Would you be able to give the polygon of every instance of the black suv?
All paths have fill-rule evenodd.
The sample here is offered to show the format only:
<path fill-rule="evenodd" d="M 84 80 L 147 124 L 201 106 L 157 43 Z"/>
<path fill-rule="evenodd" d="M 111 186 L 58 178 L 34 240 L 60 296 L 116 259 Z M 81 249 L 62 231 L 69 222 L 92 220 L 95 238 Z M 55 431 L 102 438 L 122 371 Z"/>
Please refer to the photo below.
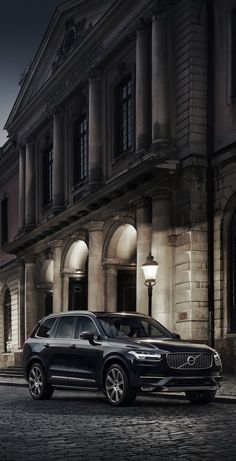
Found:
<path fill-rule="evenodd" d="M 180 340 L 178 335 L 169 331 L 155 320 L 143 314 L 94 312 L 82 311 L 70 311 L 65 313 L 53 314 L 44 318 L 40 321 L 24 344 L 23 351 L 23 367 L 25 376 L 28 382 L 30 394 L 35 399 L 49 399 L 52 395 L 55 387 L 72 388 L 103 389 L 109 403 L 116 406 L 133 402 L 138 391 L 150 392 L 154 391 L 185 392 L 189 401 L 193 403 L 209 403 L 214 399 L 216 391 L 219 387 L 222 369 L 220 357 L 216 351 L 208 346 L 189 343 Z"/>

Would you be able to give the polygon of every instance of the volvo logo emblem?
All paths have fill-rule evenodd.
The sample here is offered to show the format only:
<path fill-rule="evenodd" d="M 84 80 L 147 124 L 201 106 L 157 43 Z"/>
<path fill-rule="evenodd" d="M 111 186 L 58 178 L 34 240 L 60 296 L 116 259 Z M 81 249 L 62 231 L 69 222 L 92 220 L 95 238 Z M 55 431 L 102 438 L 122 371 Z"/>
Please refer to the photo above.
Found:
<path fill-rule="evenodd" d="M 188 365 L 190 366 L 194 366 L 196 360 L 195 357 L 191 356 L 189 356 L 187 360 Z"/>

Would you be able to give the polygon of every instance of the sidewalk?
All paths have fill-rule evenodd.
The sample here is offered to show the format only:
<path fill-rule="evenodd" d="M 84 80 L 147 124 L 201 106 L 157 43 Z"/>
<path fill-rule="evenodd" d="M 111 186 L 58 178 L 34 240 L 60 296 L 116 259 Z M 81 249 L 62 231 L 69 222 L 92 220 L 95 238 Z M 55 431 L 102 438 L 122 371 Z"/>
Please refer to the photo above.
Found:
<path fill-rule="evenodd" d="M 217 391 L 216 398 L 216 402 L 231 403 L 236 403 L 236 376 L 228 375 L 224 375 L 222 381 L 221 388 Z M 17 386 L 26 387 L 27 383 L 24 378 L 4 377 L 0 376 L 0 386 Z M 162 397 L 175 398 L 182 399 L 186 399 L 184 393 L 160 393 L 155 396 Z M 153 394 L 145 394 L 150 397 Z"/>

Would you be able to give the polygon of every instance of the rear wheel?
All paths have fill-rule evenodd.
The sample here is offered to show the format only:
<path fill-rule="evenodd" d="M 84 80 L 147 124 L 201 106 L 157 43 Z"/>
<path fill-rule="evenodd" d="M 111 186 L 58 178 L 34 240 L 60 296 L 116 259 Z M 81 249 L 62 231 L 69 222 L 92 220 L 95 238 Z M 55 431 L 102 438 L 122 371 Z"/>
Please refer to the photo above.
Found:
<path fill-rule="evenodd" d="M 45 373 L 43 368 L 41 364 L 37 363 L 34 363 L 31 367 L 29 371 L 28 380 L 28 385 L 30 393 L 33 399 L 40 400 L 46 399 L 50 399 L 53 393 L 53 387 L 47 383 Z"/>
<path fill-rule="evenodd" d="M 135 400 L 137 393 L 137 389 L 130 387 L 128 377 L 126 372 L 122 366 L 118 364 L 112 364 L 106 372 L 104 386 L 105 394 L 109 403 L 112 405 L 117 406 L 128 404 L 130 404 Z"/>
<path fill-rule="evenodd" d="M 204 391 L 188 391 L 186 392 L 186 396 L 189 401 L 194 404 L 207 404 L 213 401 L 215 397 L 216 391 L 206 390 L 202 390 Z"/>

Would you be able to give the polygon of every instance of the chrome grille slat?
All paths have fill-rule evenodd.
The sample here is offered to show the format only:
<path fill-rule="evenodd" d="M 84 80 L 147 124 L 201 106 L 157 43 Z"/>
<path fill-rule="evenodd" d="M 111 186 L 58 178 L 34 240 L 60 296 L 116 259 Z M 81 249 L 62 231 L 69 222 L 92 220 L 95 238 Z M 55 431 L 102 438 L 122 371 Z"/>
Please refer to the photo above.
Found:
<path fill-rule="evenodd" d="M 211 368 L 212 366 L 212 361 L 213 359 L 212 354 L 208 353 L 193 353 L 189 352 L 191 353 L 168 353 L 166 357 L 167 357 L 167 363 L 170 368 L 175 369 L 204 369 Z M 194 358 L 194 364 L 189 364 L 188 361 L 189 357 Z"/>

